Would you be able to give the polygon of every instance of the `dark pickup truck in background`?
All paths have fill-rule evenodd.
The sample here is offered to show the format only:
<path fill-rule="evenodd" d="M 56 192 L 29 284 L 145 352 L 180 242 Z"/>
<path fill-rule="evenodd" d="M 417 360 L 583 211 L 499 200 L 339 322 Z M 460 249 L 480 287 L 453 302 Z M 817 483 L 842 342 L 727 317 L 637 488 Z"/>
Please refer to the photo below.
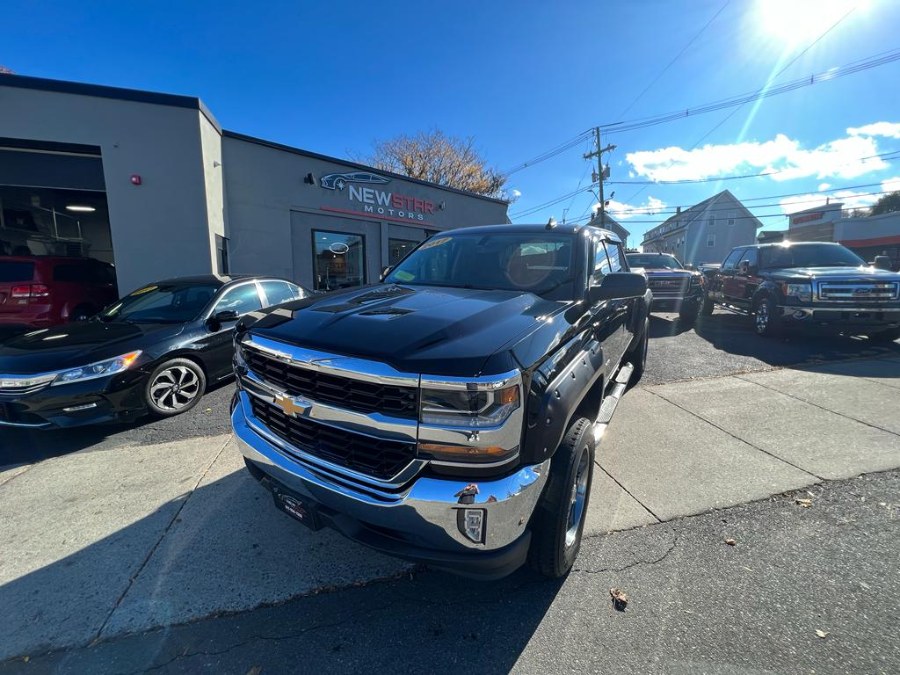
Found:
<path fill-rule="evenodd" d="M 578 553 L 590 494 L 596 444 L 628 384 L 639 378 L 646 360 L 650 295 L 643 275 L 630 273 L 620 240 L 611 232 L 590 227 L 500 225 L 446 231 L 424 242 L 384 276 L 382 283 L 284 304 L 236 333 L 235 369 L 239 380 L 231 421 L 250 473 L 272 492 L 277 507 L 315 530 L 326 525 L 357 541 L 387 553 L 467 575 L 490 579 L 507 575 L 528 560 L 540 573 L 554 578 L 568 573 Z"/>
<path fill-rule="evenodd" d="M 686 269 L 676 257 L 667 253 L 646 252 L 646 253 L 626 253 L 629 265 L 634 271 L 642 271 L 647 276 L 649 288 L 653 296 L 651 311 L 678 312 L 680 322 L 690 325 L 694 323 L 703 304 L 705 278 L 699 271 Z"/>
<path fill-rule="evenodd" d="M 732 250 L 719 269 L 707 271 L 706 296 L 702 310 L 702 314 L 711 314 L 715 305 L 753 317 L 756 334 L 769 336 L 779 334 L 783 329 L 808 327 L 814 331 L 864 335 L 875 341 L 892 341 L 900 338 L 900 274 L 866 264 L 860 257 L 840 244 L 819 242 L 784 243 L 742 246 Z"/>

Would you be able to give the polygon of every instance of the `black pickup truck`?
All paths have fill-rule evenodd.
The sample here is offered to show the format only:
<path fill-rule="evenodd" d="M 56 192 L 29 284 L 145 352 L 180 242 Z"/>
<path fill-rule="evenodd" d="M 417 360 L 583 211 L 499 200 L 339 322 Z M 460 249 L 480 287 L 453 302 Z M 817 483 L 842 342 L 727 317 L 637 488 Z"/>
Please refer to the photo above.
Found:
<path fill-rule="evenodd" d="M 648 286 L 653 295 L 651 311 L 662 311 L 677 312 L 682 323 L 688 325 L 694 324 L 704 300 L 704 286 L 705 278 L 700 271 L 686 269 L 674 255 L 656 252 L 644 253 L 626 253 L 631 269 L 642 270 L 648 279 Z"/>
<path fill-rule="evenodd" d="M 816 332 L 836 332 L 853 335 L 865 335 L 875 341 L 892 341 L 900 338 L 900 274 L 868 265 L 853 252 L 839 244 L 819 242 L 800 242 L 742 246 L 733 249 L 719 268 L 707 271 L 706 295 L 701 314 L 710 315 L 715 305 L 753 317 L 756 334 L 768 336 L 776 335 L 786 328 L 809 328 Z"/>
<path fill-rule="evenodd" d="M 327 526 L 380 551 L 474 577 L 499 578 L 529 561 L 542 574 L 555 578 L 569 572 L 579 549 L 590 492 L 596 444 L 628 384 L 641 376 L 647 354 L 649 293 L 644 275 L 629 272 L 620 240 L 611 232 L 590 227 L 499 225 L 446 231 L 427 240 L 383 276 L 382 283 L 289 303 L 269 312 L 236 334 L 235 364 L 238 386 L 231 420 L 250 473 L 272 492 L 277 507 L 314 529 Z"/>

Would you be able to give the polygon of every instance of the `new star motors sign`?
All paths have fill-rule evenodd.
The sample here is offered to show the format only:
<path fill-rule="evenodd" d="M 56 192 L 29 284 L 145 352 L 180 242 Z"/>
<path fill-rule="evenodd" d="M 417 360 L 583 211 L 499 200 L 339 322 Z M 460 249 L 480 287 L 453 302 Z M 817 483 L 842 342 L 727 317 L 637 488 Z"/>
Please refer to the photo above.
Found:
<path fill-rule="evenodd" d="M 322 206 L 323 210 L 329 211 L 378 215 L 385 219 L 400 222 L 425 222 L 426 215 L 435 213 L 435 204 L 431 201 L 378 187 L 390 183 L 392 180 L 371 172 L 358 171 L 354 172 L 326 174 L 320 177 L 320 187 L 346 195 L 350 205 L 358 208 L 348 211 Z"/>

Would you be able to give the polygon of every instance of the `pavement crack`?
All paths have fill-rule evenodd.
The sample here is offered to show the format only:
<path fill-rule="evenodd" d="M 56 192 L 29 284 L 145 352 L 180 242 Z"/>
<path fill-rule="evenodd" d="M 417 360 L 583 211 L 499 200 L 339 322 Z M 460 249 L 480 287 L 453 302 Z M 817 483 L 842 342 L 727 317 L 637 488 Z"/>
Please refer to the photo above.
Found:
<path fill-rule="evenodd" d="M 393 608 L 393 603 L 373 608 L 369 608 L 355 612 L 344 618 L 327 623 L 321 623 L 305 627 L 279 635 L 252 635 L 245 639 L 217 650 L 208 650 L 186 651 L 160 663 L 137 670 L 122 672 L 118 675 L 138 675 L 142 673 L 157 671 L 165 668 L 180 660 L 199 656 L 204 657 L 221 656 L 257 641 L 270 642 L 279 642 L 300 637 L 308 633 L 320 630 L 338 628 L 352 622 L 368 619 L 373 615 Z"/>
<path fill-rule="evenodd" d="M 596 458 L 593 463 L 623 490 L 627 494 L 646 511 L 658 522 L 663 522 L 663 519 L 656 514 L 645 504 L 641 501 L 631 492 L 617 479 L 599 463 L 599 462 Z"/>
<path fill-rule="evenodd" d="M 596 569 L 591 569 L 580 567 L 575 567 L 573 571 L 584 574 L 619 573 L 626 571 L 634 567 L 645 565 L 651 566 L 656 565 L 665 561 L 677 547 L 680 535 L 674 527 L 670 529 L 672 539 L 667 548 L 659 557 L 651 560 L 636 560 L 626 565 L 619 567 L 608 567 Z"/>
<path fill-rule="evenodd" d="M 814 478 L 818 481 L 822 481 L 826 479 L 767 450 L 754 444 L 747 440 L 738 436 L 705 417 L 688 409 L 672 400 L 652 390 L 650 393 L 692 416 L 706 423 L 736 440 L 760 452 L 769 456 L 778 461 L 794 468 Z"/>
<path fill-rule="evenodd" d="M 900 435 L 896 432 L 867 422 L 851 416 L 820 405 L 814 402 L 764 384 L 759 382 L 738 376 L 734 376 L 738 379 L 757 385 L 771 391 L 784 395 L 822 410 L 880 431 L 886 432 L 896 436 Z M 882 385 L 894 390 L 894 386 Z M 877 384 L 882 383 L 864 378 Z"/>
<path fill-rule="evenodd" d="M 231 439 L 230 435 L 223 443 L 219 450 L 205 468 L 174 513 L 161 534 L 145 556 L 135 572 L 131 575 L 125 588 L 95 634 L 90 644 L 94 644 L 99 641 L 109 622 L 120 606 L 138 578 L 154 555 L 159 546 L 168 534 L 192 496 L 227 446 Z"/>

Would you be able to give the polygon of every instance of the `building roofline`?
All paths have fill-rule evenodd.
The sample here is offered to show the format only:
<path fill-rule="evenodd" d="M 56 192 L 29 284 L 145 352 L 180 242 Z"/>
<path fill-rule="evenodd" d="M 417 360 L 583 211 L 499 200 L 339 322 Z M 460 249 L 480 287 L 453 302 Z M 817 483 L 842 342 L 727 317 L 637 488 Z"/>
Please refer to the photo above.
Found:
<path fill-rule="evenodd" d="M 227 130 L 222 131 L 223 137 L 242 141 L 319 160 L 342 164 L 352 168 L 368 171 L 375 171 L 390 177 L 426 186 L 461 195 L 480 199 L 507 206 L 508 202 L 504 200 L 434 183 L 379 169 L 353 161 L 322 154 L 267 140 Z"/>
<path fill-rule="evenodd" d="M 195 97 L 100 85 L 11 74 L 0 74 L 0 86 L 68 94 L 87 96 L 189 109 L 199 110 L 216 129 L 221 134 L 222 128 L 211 112 L 199 98 Z"/>

